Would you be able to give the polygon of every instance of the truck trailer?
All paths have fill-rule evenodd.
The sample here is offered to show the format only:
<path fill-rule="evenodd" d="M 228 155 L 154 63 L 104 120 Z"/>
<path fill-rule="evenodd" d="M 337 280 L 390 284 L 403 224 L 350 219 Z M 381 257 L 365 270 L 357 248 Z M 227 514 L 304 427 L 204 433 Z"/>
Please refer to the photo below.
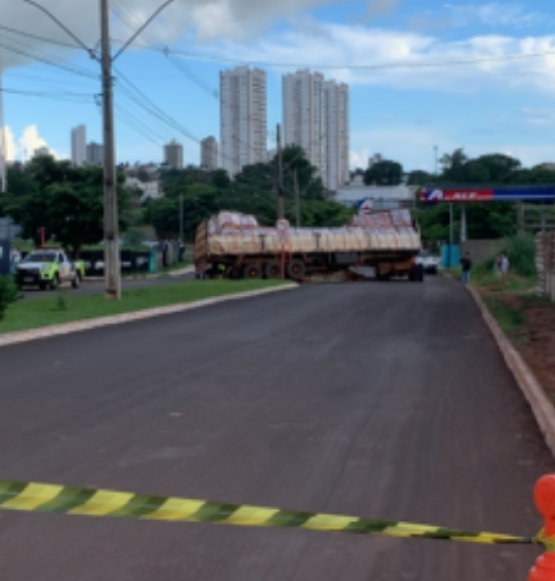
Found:
<path fill-rule="evenodd" d="M 345 279 L 353 268 L 364 267 L 371 277 L 380 280 L 388 280 L 394 277 L 406 277 L 413 281 L 423 281 L 423 267 L 415 262 L 421 247 L 421 237 L 416 223 L 407 209 L 396 209 L 355 216 L 349 224 L 339 228 L 282 228 L 260 226 L 255 217 L 228 211 L 223 211 L 200 224 L 197 229 L 195 244 L 195 264 L 197 276 L 222 274 L 225 278 L 280 278 L 283 270 L 286 277 L 299 282 L 321 276 L 345 273 Z"/>

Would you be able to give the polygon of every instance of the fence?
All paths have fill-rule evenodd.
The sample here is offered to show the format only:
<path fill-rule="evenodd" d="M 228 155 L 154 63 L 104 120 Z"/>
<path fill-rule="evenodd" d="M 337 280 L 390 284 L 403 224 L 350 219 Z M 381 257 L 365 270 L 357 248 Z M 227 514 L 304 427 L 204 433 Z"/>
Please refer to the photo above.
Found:
<path fill-rule="evenodd" d="M 538 279 L 538 284 L 537 291 L 539 295 L 551 298 L 555 302 L 555 232 L 551 232 L 538 234 L 536 237 L 536 267 Z"/>

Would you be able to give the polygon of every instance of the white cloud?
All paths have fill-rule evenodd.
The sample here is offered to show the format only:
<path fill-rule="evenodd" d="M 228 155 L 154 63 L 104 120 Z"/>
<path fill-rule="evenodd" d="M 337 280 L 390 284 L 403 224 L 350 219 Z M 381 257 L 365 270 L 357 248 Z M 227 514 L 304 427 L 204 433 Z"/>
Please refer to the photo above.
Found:
<path fill-rule="evenodd" d="M 39 133 L 37 126 L 33 124 L 26 127 L 20 137 L 16 139 L 13 130 L 8 126 L 4 127 L 4 135 L 6 151 L 6 160 L 11 161 L 18 159 L 22 160 L 31 158 L 37 149 L 45 148 L 57 159 L 67 158 L 67 155 L 61 154 L 49 147 L 47 142 Z"/>
<path fill-rule="evenodd" d="M 184 38 L 201 42 L 223 38 L 240 39 L 255 39 L 276 21 L 302 14 L 305 10 L 321 5 L 338 3 L 342 0 L 251 0 L 176 0 L 162 11 L 139 38 L 146 44 L 157 44 L 171 45 Z M 96 47 L 100 35 L 98 2 L 91 0 L 41 0 L 41 4 L 64 23 L 73 33 L 89 47 Z M 34 7 L 21 1 L 0 0 L 0 13 L 2 17 L 2 25 L 59 41 L 74 43 L 72 39 L 46 15 Z M 128 0 L 112 4 L 112 33 L 115 38 L 125 40 L 161 6 L 161 0 Z M 49 55 L 57 57 L 83 53 L 82 48 L 66 49 L 35 39 L 27 38 L 2 30 L 3 43 L 17 44 L 16 50 L 46 49 Z M 366 0 L 369 14 L 374 16 L 393 9 L 399 0 Z M 26 62 L 25 56 L 3 49 L 3 67 L 13 67 Z"/>
<path fill-rule="evenodd" d="M 555 35 L 523 38 L 495 35 L 476 36 L 463 41 L 443 41 L 436 37 L 412 32 L 399 32 L 368 27 L 320 24 L 320 34 L 306 34 L 297 30 L 287 31 L 247 45 L 231 41 L 223 41 L 212 45 L 211 50 L 229 58 L 233 57 L 242 62 L 291 64 L 291 69 L 296 66 L 325 67 L 331 77 L 356 85 L 385 86 L 406 89 L 431 89 L 448 92 L 476 92 L 484 89 L 503 86 L 507 90 L 524 87 L 530 90 L 555 91 Z M 506 54 L 518 56 L 540 52 L 544 55 L 534 58 L 513 58 L 501 61 Z M 422 66 L 430 63 L 444 64 L 437 67 Z M 283 72 L 281 67 L 275 71 Z"/>
<path fill-rule="evenodd" d="M 470 4 L 465 4 L 457 5 L 445 4 L 445 7 L 448 11 L 452 20 L 452 24 L 456 26 L 465 26 L 477 22 L 493 27 L 512 26 L 520 28 L 533 25 L 541 24 L 546 22 L 547 16 L 536 11 L 530 12 L 523 5 L 492 2 L 494 3 Z"/>
<path fill-rule="evenodd" d="M 8 161 L 12 161 L 16 159 L 17 147 L 15 139 L 13 132 L 10 127 L 3 127 L 3 140 L 0 146 L 3 145 L 5 153 L 5 159 Z"/>

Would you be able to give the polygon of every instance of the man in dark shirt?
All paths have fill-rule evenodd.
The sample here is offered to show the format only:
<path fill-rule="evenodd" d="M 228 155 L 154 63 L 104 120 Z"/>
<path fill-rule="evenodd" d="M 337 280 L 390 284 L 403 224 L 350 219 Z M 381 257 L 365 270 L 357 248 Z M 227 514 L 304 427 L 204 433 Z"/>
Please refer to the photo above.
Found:
<path fill-rule="evenodd" d="M 466 252 L 464 256 L 460 261 L 462 270 L 462 284 L 468 284 L 470 277 L 470 272 L 472 268 L 472 263 L 469 252 Z"/>

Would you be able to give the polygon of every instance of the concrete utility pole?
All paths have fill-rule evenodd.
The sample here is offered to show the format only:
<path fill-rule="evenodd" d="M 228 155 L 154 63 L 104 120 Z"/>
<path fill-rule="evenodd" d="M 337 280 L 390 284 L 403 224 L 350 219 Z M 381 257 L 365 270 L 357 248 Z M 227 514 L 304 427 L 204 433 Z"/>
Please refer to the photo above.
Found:
<path fill-rule="evenodd" d="M 108 300 L 121 300 L 121 280 L 119 234 L 119 225 L 117 189 L 113 103 L 113 89 L 112 62 L 109 21 L 109 9 L 108 0 L 100 0 L 101 32 L 101 55 L 103 103 L 104 185 L 104 263 L 105 295 Z"/>
<path fill-rule="evenodd" d="M 296 228 L 300 228 L 300 196 L 297 171 L 295 168 L 294 173 L 294 180 L 295 202 L 295 208 Z"/>
<path fill-rule="evenodd" d="M 277 209 L 278 219 L 284 218 L 284 200 L 283 177 L 283 161 L 281 141 L 281 128 L 278 123 L 276 131 L 277 145 L 278 169 L 277 192 L 278 197 L 277 204 Z"/>
<path fill-rule="evenodd" d="M 183 194 L 179 194 L 179 222 L 180 242 L 183 243 L 184 241 L 184 218 L 183 211 L 184 201 Z"/>
<path fill-rule="evenodd" d="M 460 239 L 461 243 L 466 242 L 467 238 L 467 224 L 466 203 L 461 203 L 461 214 L 460 235 Z"/>
<path fill-rule="evenodd" d="M 7 145 L 6 141 L 4 121 L 3 88 L 2 52 L 0 48 L 0 193 L 4 193 L 7 192 Z"/>

